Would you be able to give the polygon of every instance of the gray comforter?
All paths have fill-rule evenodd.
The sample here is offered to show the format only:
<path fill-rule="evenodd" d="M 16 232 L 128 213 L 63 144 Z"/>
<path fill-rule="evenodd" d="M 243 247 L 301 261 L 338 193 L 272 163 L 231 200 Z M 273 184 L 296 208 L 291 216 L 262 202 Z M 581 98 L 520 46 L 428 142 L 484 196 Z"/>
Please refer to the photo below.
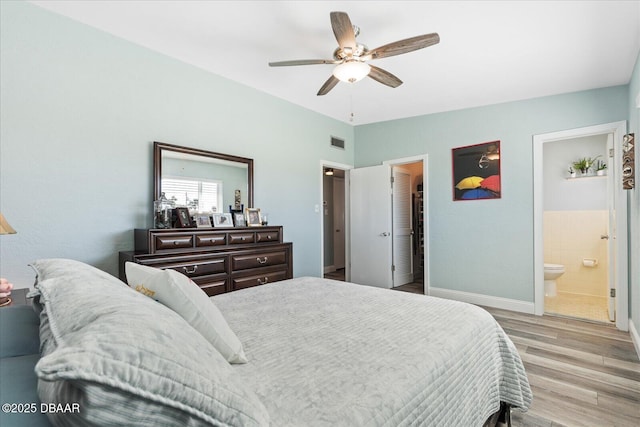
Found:
<path fill-rule="evenodd" d="M 234 366 L 244 383 L 256 393 L 268 410 L 272 426 L 480 426 L 498 408 L 500 400 L 525 410 L 530 406 L 532 395 L 521 360 L 513 344 L 492 316 L 481 308 L 460 302 L 322 279 L 305 277 L 275 283 L 217 296 L 213 299 L 243 344 L 249 363 Z"/>

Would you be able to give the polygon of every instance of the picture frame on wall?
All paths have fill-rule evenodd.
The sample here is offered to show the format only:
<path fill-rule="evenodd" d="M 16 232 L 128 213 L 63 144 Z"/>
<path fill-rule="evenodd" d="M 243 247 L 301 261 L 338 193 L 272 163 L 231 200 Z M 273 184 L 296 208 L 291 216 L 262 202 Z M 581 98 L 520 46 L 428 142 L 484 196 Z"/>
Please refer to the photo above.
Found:
<path fill-rule="evenodd" d="M 214 213 L 213 215 L 213 219 L 214 227 L 234 227 L 234 225 L 232 217 L 230 213 Z"/>
<path fill-rule="evenodd" d="M 262 226 L 262 220 L 260 212 L 260 208 L 246 208 L 245 214 L 246 218 L 247 226 Z"/>
<path fill-rule="evenodd" d="M 488 199 L 501 199 L 501 172 L 500 149 L 500 140 L 485 143 L 461 147 L 452 149 L 453 193 L 453 201 L 461 201 Z"/>
<path fill-rule="evenodd" d="M 208 228 L 212 227 L 211 217 L 207 214 L 197 214 L 195 217 L 196 226 L 199 228 Z"/>
<path fill-rule="evenodd" d="M 184 207 L 175 207 L 176 215 L 176 228 L 188 228 L 192 227 L 191 219 L 190 214 L 188 208 Z"/>

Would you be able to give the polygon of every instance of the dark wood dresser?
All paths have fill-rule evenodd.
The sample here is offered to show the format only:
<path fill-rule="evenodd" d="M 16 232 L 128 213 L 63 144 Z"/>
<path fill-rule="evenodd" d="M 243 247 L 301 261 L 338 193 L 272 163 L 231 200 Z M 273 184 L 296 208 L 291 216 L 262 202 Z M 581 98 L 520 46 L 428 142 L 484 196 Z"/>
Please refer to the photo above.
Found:
<path fill-rule="evenodd" d="M 164 269 L 171 268 L 189 277 L 196 283 L 210 296 L 245 288 L 288 279 L 293 277 L 292 243 L 283 242 L 283 231 L 281 226 L 264 226 L 260 227 L 161 229 L 135 229 L 135 251 L 119 253 L 119 275 L 121 280 L 126 281 L 125 262 L 129 261 L 148 266 Z"/>

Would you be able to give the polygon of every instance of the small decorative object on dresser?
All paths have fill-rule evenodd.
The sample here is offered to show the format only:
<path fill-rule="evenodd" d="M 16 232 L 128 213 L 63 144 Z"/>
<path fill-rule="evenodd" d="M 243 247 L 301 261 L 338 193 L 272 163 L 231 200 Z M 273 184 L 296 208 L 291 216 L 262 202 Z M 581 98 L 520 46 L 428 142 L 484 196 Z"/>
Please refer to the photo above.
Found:
<path fill-rule="evenodd" d="M 179 207 L 175 209 L 177 217 L 176 222 L 176 227 L 181 228 L 188 228 L 192 227 L 191 220 L 188 208 L 184 207 Z"/>
<path fill-rule="evenodd" d="M 246 211 L 246 216 L 247 226 L 262 226 L 262 220 L 259 208 L 247 208 Z"/>
<path fill-rule="evenodd" d="M 214 227 L 233 227 L 234 225 L 232 217 L 230 213 L 214 213 L 213 216 Z"/>

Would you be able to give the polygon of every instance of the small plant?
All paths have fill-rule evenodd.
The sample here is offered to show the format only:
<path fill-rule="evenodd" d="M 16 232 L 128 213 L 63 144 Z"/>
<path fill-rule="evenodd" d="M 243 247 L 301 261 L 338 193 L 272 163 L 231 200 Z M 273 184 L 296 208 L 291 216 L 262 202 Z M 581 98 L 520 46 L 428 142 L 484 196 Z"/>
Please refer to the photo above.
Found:
<path fill-rule="evenodd" d="M 569 166 L 568 171 L 568 173 L 572 175 L 573 174 L 575 174 L 575 171 L 572 166 Z"/>
<path fill-rule="evenodd" d="M 573 162 L 573 167 L 580 171 L 582 174 L 586 174 L 591 167 L 599 156 L 597 156 L 593 158 L 589 157 L 585 157 L 577 161 Z"/>
<path fill-rule="evenodd" d="M 607 165 L 604 161 L 600 160 L 598 160 L 596 164 L 596 171 L 599 171 L 607 169 Z"/>

